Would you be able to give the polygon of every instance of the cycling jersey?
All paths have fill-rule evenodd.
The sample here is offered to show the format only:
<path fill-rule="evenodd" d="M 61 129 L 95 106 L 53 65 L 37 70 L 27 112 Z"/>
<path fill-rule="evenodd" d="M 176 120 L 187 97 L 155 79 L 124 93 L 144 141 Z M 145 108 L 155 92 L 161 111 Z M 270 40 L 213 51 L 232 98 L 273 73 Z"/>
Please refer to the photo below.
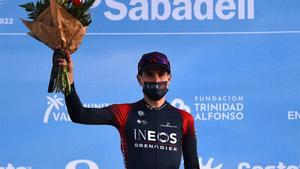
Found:
<path fill-rule="evenodd" d="M 87 124 L 105 124 L 115 126 L 119 132 L 121 139 L 121 148 L 124 159 L 125 168 L 130 169 L 178 169 L 180 165 L 181 157 L 183 153 L 184 165 L 185 169 L 199 169 L 194 124 L 193 117 L 188 113 L 182 110 L 175 108 L 166 101 L 160 108 L 153 108 L 144 101 L 143 99 L 135 103 L 123 104 L 115 104 L 102 108 L 87 108 L 83 107 L 77 94 L 73 83 L 72 85 L 71 94 L 65 97 L 67 107 L 71 120 L 76 123 Z"/>

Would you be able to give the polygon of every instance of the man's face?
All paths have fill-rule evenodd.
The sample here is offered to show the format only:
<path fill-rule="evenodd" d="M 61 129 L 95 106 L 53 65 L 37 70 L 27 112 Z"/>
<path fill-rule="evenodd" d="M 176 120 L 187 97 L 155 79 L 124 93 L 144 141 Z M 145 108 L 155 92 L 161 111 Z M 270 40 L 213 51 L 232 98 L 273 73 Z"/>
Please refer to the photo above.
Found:
<path fill-rule="evenodd" d="M 144 84 L 144 82 L 160 82 L 167 81 L 167 86 L 168 88 L 171 78 L 171 74 L 167 74 L 169 73 L 165 70 L 160 68 L 149 68 L 142 72 L 142 74 L 137 76 L 140 85 L 143 86 Z"/>

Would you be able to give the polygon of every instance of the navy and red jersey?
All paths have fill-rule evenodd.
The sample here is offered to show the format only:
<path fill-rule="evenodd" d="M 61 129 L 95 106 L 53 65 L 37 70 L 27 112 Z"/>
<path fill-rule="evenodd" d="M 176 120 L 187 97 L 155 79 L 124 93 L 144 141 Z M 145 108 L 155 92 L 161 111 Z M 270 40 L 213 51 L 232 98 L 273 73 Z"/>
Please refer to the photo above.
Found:
<path fill-rule="evenodd" d="M 125 104 L 115 104 L 102 108 L 84 108 L 75 90 L 74 84 L 72 84 L 71 94 L 65 97 L 68 112 L 72 121 L 76 123 L 85 124 L 105 124 L 115 126 L 119 132 L 121 139 L 121 148 L 124 158 L 125 168 L 130 169 L 178 169 L 180 165 L 181 157 L 183 155 L 185 169 L 199 169 L 199 166 L 197 152 L 196 139 L 193 116 L 182 110 L 175 108 L 166 101 L 160 108 L 153 108 L 144 101 L 143 99 L 135 103 Z"/>

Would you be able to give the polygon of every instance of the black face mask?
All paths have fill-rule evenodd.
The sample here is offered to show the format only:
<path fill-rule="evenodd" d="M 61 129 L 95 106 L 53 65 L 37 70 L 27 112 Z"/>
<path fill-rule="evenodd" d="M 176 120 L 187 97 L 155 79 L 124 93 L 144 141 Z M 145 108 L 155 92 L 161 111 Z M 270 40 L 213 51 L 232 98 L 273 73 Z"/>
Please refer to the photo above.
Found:
<path fill-rule="evenodd" d="M 164 97 L 167 92 L 168 92 L 167 85 L 167 81 L 162 81 L 164 82 L 144 82 L 144 86 L 143 90 L 144 94 L 152 100 L 155 101 L 157 101 Z"/>

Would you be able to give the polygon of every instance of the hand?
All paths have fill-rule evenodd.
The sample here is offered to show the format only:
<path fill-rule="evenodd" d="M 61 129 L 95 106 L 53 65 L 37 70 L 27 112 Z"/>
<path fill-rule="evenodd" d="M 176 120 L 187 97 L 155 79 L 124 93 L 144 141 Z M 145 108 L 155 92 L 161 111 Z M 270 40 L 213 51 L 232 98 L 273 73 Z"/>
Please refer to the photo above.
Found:
<path fill-rule="evenodd" d="M 66 54 L 66 59 L 62 58 L 57 58 L 56 63 L 60 66 L 66 66 L 67 68 L 69 81 L 71 85 L 74 81 L 73 76 L 73 65 L 71 57 L 71 55 L 68 51 L 64 54 Z"/>

